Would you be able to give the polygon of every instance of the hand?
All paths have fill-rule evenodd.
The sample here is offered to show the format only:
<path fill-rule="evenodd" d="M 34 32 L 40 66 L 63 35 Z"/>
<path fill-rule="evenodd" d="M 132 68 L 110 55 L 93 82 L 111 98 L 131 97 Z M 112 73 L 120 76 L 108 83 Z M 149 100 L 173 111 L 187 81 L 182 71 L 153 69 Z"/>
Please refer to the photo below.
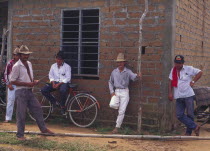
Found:
<path fill-rule="evenodd" d="M 193 85 L 196 83 L 191 81 L 190 84 L 191 87 L 195 86 Z"/>
<path fill-rule="evenodd" d="M 114 91 L 111 95 L 111 99 L 115 94 Z"/>
<path fill-rule="evenodd" d="M 53 86 L 55 87 L 53 88 L 58 89 L 62 83 L 58 83 Z"/>
<path fill-rule="evenodd" d="M 35 85 L 39 84 L 40 81 L 38 80 L 34 80 Z"/>
<path fill-rule="evenodd" d="M 142 79 L 142 73 L 141 72 L 136 75 L 141 79 Z"/>
<path fill-rule="evenodd" d="M 171 93 L 169 93 L 168 98 L 170 101 L 173 101 L 173 94 Z"/>
<path fill-rule="evenodd" d="M 10 84 L 6 86 L 11 90 L 14 90 L 13 86 L 11 85 L 13 84 Z"/>

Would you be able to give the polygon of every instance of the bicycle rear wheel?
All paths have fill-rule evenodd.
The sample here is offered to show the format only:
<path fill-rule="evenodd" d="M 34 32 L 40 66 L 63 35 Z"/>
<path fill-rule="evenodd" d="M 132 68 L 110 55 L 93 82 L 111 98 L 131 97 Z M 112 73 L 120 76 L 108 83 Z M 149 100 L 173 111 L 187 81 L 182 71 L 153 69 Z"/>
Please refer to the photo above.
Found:
<path fill-rule="evenodd" d="M 201 126 L 207 123 L 210 119 L 210 111 L 209 106 L 202 105 L 204 106 L 200 106 L 196 108 L 194 113 L 195 113 L 196 120 L 197 122 L 201 122 L 200 126 Z"/>
<path fill-rule="evenodd" d="M 42 95 L 39 91 L 38 93 L 36 93 L 34 94 L 40 103 L 41 105 L 41 107 L 43 111 L 43 116 L 44 120 L 47 120 L 50 115 L 52 111 L 52 105 L 50 101 L 49 101 L 43 96 Z M 34 117 L 31 115 L 29 111 L 28 112 L 29 116 L 32 120 L 36 121 Z"/>
<path fill-rule="evenodd" d="M 79 94 L 75 96 L 70 100 L 70 103 L 68 107 L 69 116 L 71 120 L 76 126 L 81 127 L 87 127 L 91 126 L 96 119 L 98 112 L 97 101 L 91 95 L 87 94 Z"/>

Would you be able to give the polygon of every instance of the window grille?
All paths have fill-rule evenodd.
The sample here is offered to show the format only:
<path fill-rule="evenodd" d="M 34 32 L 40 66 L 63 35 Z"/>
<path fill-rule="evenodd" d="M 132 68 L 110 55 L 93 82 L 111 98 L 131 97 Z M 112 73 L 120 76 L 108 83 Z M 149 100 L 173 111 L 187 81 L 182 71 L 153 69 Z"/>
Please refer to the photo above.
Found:
<path fill-rule="evenodd" d="M 65 10 L 63 11 L 62 26 L 62 51 L 64 52 L 65 56 L 65 60 L 72 68 L 72 74 L 76 76 L 85 77 L 97 77 L 99 71 L 98 67 L 99 61 L 99 10 L 97 9 L 90 9 L 86 10 Z"/>

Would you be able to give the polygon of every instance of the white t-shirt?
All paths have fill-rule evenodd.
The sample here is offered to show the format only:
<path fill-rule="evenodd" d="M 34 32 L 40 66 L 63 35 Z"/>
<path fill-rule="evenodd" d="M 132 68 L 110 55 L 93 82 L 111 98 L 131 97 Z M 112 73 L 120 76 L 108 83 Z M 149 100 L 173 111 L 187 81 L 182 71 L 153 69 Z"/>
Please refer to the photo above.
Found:
<path fill-rule="evenodd" d="M 191 80 L 192 82 L 192 77 L 199 73 L 201 70 L 198 69 L 191 66 L 189 66 L 183 65 L 183 67 L 180 72 L 180 77 L 178 77 L 178 85 L 177 87 L 173 87 L 174 89 L 174 99 L 190 97 L 194 95 L 195 95 L 195 94 L 191 86 L 190 85 Z M 171 81 L 172 79 L 172 75 L 173 67 L 170 73 L 169 78 Z"/>

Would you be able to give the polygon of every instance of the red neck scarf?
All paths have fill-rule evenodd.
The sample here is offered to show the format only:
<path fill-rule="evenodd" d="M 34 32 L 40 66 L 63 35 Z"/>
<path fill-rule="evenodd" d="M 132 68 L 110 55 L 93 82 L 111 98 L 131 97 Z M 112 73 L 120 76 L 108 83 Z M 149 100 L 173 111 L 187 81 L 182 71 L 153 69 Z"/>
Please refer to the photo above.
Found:
<path fill-rule="evenodd" d="M 174 66 L 172 73 L 172 78 L 171 83 L 172 87 L 177 87 L 178 83 L 178 79 L 177 70 Z"/>

